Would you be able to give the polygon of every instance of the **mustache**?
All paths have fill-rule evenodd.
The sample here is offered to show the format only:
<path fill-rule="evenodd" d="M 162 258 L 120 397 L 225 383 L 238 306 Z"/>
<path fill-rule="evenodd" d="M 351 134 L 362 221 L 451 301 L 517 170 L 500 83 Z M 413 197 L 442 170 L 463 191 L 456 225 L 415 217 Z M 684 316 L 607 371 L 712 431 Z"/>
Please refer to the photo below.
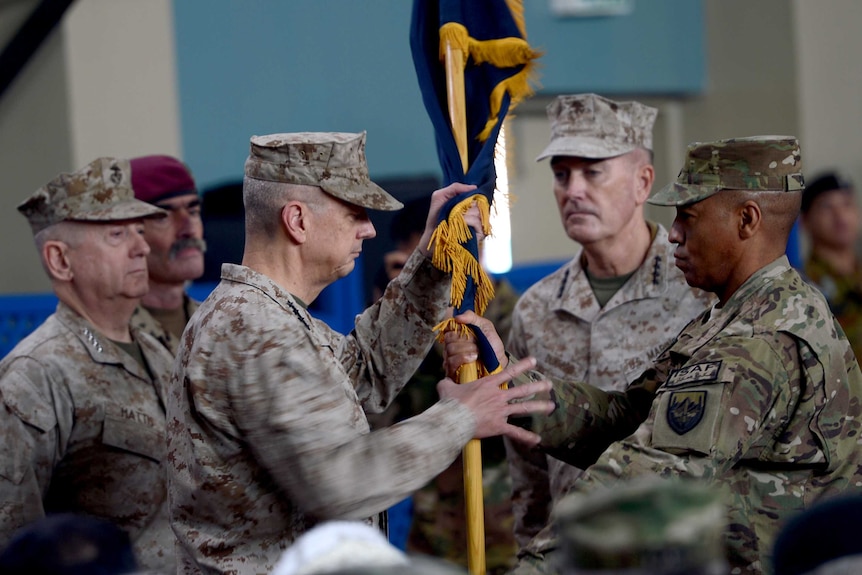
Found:
<path fill-rule="evenodd" d="M 183 238 L 173 243 L 169 252 L 169 259 L 174 259 L 179 253 L 181 251 L 188 248 L 196 248 L 205 254 L 206 250 L 206 243 L 204 239 L 190 238 Z"/>

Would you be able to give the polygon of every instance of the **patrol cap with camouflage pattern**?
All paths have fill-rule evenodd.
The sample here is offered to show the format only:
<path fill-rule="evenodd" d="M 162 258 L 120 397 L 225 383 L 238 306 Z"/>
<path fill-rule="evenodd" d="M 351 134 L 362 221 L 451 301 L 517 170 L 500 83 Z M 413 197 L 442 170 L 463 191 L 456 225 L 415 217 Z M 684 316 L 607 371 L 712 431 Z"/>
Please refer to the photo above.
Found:
<path fill-rule="evenodd" d="M 648 200 L 651 204 L 669 206 L 687 205 L 703 200 L 723 190 L 745 190 L 755 192 L 795 192 L 804 190 L 801 155 L 798 140 L 791 136 L 756 136 L 721 140 L 703 143 L 698 142 L 688 145 L 685 163 L 675 182 L 670 183 Z"/>
<path fill-rule="evenodd" d="M 245 176 L 268 181 L 320 187 L 324 192 L 349 203 L 371 209 L 390 211 L 401 209 L 404 205 L 369 179 L 365 154 L 366 133 L 302 132 L 252 136 L 250 147 L 250 154 L 245 164 Z"/>
<path fill-rule="evenodd" d="M 635 101 L 616 102 L 595 94 L 584 94 L 559 96 L 546 108 L 551 125 L 551 142 L 535 161 L 554 156 L 569 156 L 598 159 L 619 156 L 640 147 L 652 151 L 652 129 L 658 110 Z"/>
<path fill-rule="evenodd" d="M 135 199 L 131 186 L 131 174 L 129 160 L 103 157 L 95 160 L 75 172 L 60 174 L 25 200 L 17 208 L 28 220 L 34 235 L 48 227 L 62 221 L 116 221 L 146 218 L 162 218 L 167 216 L 167 212 L 155 206 Z"/>
<path fill-rule="evenodd" d="M 690 575 L 727 574 L 723 537 L 727 522 L 725 506 L 719 493 L 709 486 L 684 481 L 650 478 L 587 493 L 573 493 L 562 499 L 553 512 L 561 554 L 557 567 L 562 574 L 638 574 L 665 575 L 685 573 Z"/>

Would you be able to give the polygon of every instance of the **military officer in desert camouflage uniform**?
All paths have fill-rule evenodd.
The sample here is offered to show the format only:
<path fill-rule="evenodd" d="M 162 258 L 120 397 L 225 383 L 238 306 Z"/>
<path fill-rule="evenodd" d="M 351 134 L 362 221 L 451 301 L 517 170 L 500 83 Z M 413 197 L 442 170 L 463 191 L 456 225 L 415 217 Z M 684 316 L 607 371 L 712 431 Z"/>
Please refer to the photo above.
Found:
<path fill-rule="evenodd" d="M 673 247 L 663 226 L 644 220 L 644 206 L 653 185 L 652 130 L 657 110 L 634 101 L 616 102 L 594 94 L 561 96 L 548 106 L 552 141 L 537 159 L 550 158 L 554 193 L 566 234 L 581 246 L 571 261 L 533 286 L 520 299 L 514 312 L 507 348 L 517 357 L 535 356 L 540 371 L 555 378 L 578 379 L 605 390 L 622 390 L 653 361 L 690 319 L 708 307 L 712 296 L 689 286 L 673 262 Z M 542 545 L 551 535 L 549 512 L 553 504 L 565 495 L 582 470 L 513 442 L 506 442 L 512 482 L 515 538 L 523 552 Z"/>
<path fill-rule="evenodd" d="M 380 300 L 356 318 L 355 329 L 345 337 L 311 316 L 306 308 L 324 287 L 351 271 L 365 241 L 376 234 L 365 209 L 397 209 L 402 205 L 369 179 L 365 159 L 365 134 L 299 133 L 253 137 L 245 166 L 244 193 L 247 232 L 242 265 L 224 264 L 221 281 L 191 319 L 181 342 L 168 405 L 168 451 L 172 526 L 179 537 L 182 573 L 268 573 L 290 542 L 320 521 L 336 518 L 368 520 L 418 488 L 449 465 L 469 439 L 503 433 L 535 443 L 539 438 L 507 423 L 507 415 L 527 411 L 549 412 L 553 404 L 542 400 L 509 405 L 509 401 L 550 386 L 546 381 L 514 396 L 496 386 L 535 362 L 510 364 L 504 373 L 461 386 L 445 380 L 438 385 L 442 400 L 423 413 L 391 427 L 371 432 L 364 411 L 382 411 L 414 372 L 434 340 L 433 326 L 443 318 L 448 304 L 448 277 L 432 267 L 427 248 L 440 206 L 453 195 L 473 188 L 457 183 L 434 193 L 423 238 L 397 278 L 391 282 Z"/>
<path fill-rule="evenodd" d="M 729 492 L 725 542 L 732 573 L 768 573 L 771 548 L 778 530 L 788 518 L 823 497 L 862 490 L 862 451 L 859 444 L 862 409 L 862 377 L 851 348 L 822 295 L 791 268 L 783 250 L 799 211 L 803 183 L 799 143 L 792 137 L 766 136 L 691 144 L 680 176 L 649 201 L 677 207 L 669 238 L 677 246 L 673 254 L 688 283 L 716 294 L 718 303 L 687 325 L 669 348 L 623 392 L 606 392 L 582 383 L 555 383 L 553 392 L 558 406 L 552 415 L 534 417 L 533 429 L 541 433 L 543 449 L 587 471 L 572 487 L 582 493 L 641 477 L 691 477 Z M 555 544 L 551 542 L 520 560 L 518 573 L 550 572 Z"/>
<path fill-rule="evenodd" d="M 200 278 L 204 271 L 204 252 L 206 247 L 201 216 L 201 199 L 189 168 L 178 159 L 164 155 L 149 155 L 130 159 L 133 190 L 137 199 L 154 205 L 168 212 L 169 217 L 145 222 L 145 238 L 150 247 L 148 258 L 149 283 L 150 288 L 132 317 L 133 325 L 152 335 L 172 353 L 176 354 L 182 332 L 199 304 L 185 292 L 188 283 Z"/>
<path fill-rule="evenodd" d="M 142 568 L 169 571 L 175 569 L 174 537 L 168 522 L 165 458 L 165 422 L 164 401 L 173 358 L 154 338 L 128 326 L 133 310 L 147 290 L 147 245 L 143 237 L 143 219 L 166 216 L 160 208 L 135 200 L 131 191 L 129 164 L 126 160 L 99 158 L 76 172 L 59 175 L 18 206 L 31 225 L 42 262 L 59 302 L 55 313 L 10 352 L 0 364 L 0 396 L 5 407 L 0 416 L 16 418 L 26 434 L 26 441 L 15 445 L 16 457 L 0 462 L 0 545 L 6 542 L 15 529 L 52 512 L 75 512 L 108 519 L 129 533 Z"/>

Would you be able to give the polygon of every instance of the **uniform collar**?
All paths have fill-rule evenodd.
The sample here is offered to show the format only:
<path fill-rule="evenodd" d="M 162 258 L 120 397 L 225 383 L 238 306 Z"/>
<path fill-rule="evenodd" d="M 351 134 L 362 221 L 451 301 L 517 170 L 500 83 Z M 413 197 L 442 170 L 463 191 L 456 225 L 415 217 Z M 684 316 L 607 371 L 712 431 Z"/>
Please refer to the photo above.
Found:
<path fill-rule="evenodd" d="M 666 292 L 674 267 L 673 252 L 674 246 L 668 240 L 667 231 L 659 224 L 648 222 L 653 234 L 653 238 L 643 262 L 625 284 L 611 299 L 604 308 L 600 308 L 587 278 L 582 262 L 583 258 L 583 247 L 562 273 L 557 291 L 558 297 L 552 305 L 552 309 L 565 311 L 588 321 L 594 320 L 600 313 L 610 310 L 623 303 L 643 299 L 659 298 Z"/>
<path fill-rule="evenodd" d="M 242 265 L 224 263 L 222 267 L 221 280 L 245 284 L 262 292 L 286 311 L 296 316 L 308 331 L 312 331 L 313 321 L 303 302 L 289 292 L 285 290 L 269 277 Z"/>
<path fill-rule="evenodd" d="M 128 372 L 150 383 L 151 379 L 142 366 L 127 353 L 114 344 L 105 335 L 100 332 L 89 322 L 64 303 L 59 301 L 56 312 L 56 317 L 81 343 L 88 353 L 93 362 L 103 364 L 120 365 Z M 145 359 L 149 358 L 151 351 L 138 336 L 138 332 L 133 329 L 133 337 L 141 344 Z"/>

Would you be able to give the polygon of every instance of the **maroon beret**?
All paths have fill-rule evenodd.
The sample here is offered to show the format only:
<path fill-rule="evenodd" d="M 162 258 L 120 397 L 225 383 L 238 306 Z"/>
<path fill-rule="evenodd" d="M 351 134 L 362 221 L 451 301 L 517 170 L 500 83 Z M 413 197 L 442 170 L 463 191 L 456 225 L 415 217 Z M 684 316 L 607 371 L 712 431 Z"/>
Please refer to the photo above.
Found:
<path fill-rule="evenodd" d="M 130 159 L 131 182 L 135 197 L 143 202 L 154 203 L 166 199 L 183 195 L 192 194 L 197 195 L 197 189 L 193 178 L 187 166 L 179 160 L 170 156 L 162 155 L 152 155 Z"/>

